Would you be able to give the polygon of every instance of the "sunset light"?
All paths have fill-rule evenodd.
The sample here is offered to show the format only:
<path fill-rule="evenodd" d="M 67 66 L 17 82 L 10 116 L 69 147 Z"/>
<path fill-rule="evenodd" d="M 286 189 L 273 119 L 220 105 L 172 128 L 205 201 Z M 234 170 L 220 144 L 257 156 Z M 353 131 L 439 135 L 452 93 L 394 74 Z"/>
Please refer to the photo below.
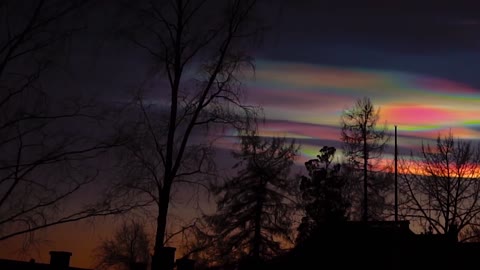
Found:
<path fill-rule="evenodd" d="M 363 0 L 322 1 L 200 0 L 0 0 L 0 44 L 0 270 L 156 270 L 409 269 L 475 269 L 479 266 L 480 240 L 480 0 L 429 0 L 405 1 Z"/>

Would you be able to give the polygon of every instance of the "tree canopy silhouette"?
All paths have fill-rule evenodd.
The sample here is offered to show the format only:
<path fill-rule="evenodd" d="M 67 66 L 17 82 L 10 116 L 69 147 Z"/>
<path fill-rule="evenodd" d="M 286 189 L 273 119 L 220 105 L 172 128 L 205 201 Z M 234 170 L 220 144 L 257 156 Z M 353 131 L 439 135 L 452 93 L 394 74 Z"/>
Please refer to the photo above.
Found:
<path fill-rule="evenodd" d="M 289 176 L 298 148 L 293 142 L 289 143 L 283 138 L 275 138 L 269 139 L 260 137 L 253 132 L 241 136 L 241 149 L 233 154 L 239 161 L 234 167 L 239 169 L 237 175 L 216 188 L 215 193 L 220 197 L 217 201 L 217 212 L 207 218 L 207 222 L 212 226 L 219 251 L 217 258 L 227 257 L 232 261 L 248 258 L 255 262 L 272 257 L 282 251 L 280 239 L 291 241 L 292 220 L 291 215 L 293 210 L 292 197 L 292 180 Z"/>
<path fill-rule="evenodd" d="M 98 168 L 89 166 L 89 162 L 120 142 L 95 135 L 86 134 L 85 130 L 95 131 L 97 124 L 103 120 L 95 103 L 78 98 L 70 99 L 49 89 L 41 78 L 65 56 L 62 52 L 66 41 L 82 26 L 73 17 L 84 8 L 88 1 L 68 1 L 50 0 L 28 1 L 8 1 L 1 1 L 0 10 L 2 14 L 0 41 L 0 241 L 20 235 L 28 242 L 34 239 L 34 232 L 43 228 L 93 217 L 121 213 L 129 209 L 127 205 L 112 207 L 108 200 L 98 203 L 86 200 L 79 205 L 67 205 L 70 199 L 97 180 Z"/>
<path fill-rule="evenodd" d="M 347 220 L 347 212 L 350 205 L 348 198 L 348 192 L 347 188 L 348 182 L 341 173 L 341 164 L 331 164 L 335 156 L 336 148 L 325 146 L 319 150 L 320 154 L 316 158 L 305 162 L 305 166 L 308 172 L 308 176 L 302 176 L 300 184 L 301 199 L 301 203 L 304 213 L 301 223 L 298 228 L 298 233 L 296 242 L 299 243 L 306 239 L 323 224 L 341 222 Z"/>

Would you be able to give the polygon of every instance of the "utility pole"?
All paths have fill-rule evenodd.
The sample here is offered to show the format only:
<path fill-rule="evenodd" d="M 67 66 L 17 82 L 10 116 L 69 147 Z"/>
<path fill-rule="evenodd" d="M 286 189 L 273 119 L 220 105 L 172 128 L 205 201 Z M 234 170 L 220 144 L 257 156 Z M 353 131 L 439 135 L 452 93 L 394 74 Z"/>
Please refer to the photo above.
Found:
<path fill-rule="evenodd" d="M 395 152 L 394 156 L 395 164 L 395 172 L 394 183 L 395 187 L 394 196 L 395 203 L 394 201 L 395 213 L 395 224 L 398 225 L 398 178 L 398 164 L 397 166 L 398 161 L 398 157 L 397 136 L 397 127 L 395 124 Z"/>

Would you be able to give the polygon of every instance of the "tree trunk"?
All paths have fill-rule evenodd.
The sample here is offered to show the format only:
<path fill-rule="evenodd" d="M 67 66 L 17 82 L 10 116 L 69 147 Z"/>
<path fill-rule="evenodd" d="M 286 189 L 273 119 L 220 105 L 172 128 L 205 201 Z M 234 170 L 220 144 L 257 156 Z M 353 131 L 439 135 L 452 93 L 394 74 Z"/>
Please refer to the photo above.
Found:
<path fill-rule="evenodd" d="M 255 215 L 255 229 L 253 241 L 252 254 L 255 263 L 259 261 L 260 260 L 260 256 L 261 234 L 261 221 L 263 205 L 265 194 L 265 187 L 263 184 L 259 187 L 262 192 L 259 192 L 259 195 L 257 201 Z"/>
<path fill-rule="evenodd" d="M 169 252 L 164 249 L 165 248 L 164 243 L 167 221 L 167 217 L 168 213 L 171 184 L 166 184 L 162 190 L 158 206 L 158 210 L 157 225 L 155 241 L 154 246 L 154 252 L 152 258 L 151 270 L 169 270 L 174 269 L 168 257 L 161 253 L 163 252 Z M 167 183 L 167 181 L 164 182 Z"/>

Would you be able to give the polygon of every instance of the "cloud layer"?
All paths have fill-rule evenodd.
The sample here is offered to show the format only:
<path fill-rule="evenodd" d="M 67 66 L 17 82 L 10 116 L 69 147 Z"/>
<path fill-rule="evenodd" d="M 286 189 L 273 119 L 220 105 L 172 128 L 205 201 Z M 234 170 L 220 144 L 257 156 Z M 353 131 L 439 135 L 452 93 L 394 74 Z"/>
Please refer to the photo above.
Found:
<path fill-rule="evenodd" d="M 323 143 L 337 144 L 340 136 L 339 123 L 342 111 L 354 105 L 356 99 L 366 96 L 380 109 L 381 125 L 385 122 L 389 130 L 393 132 L 394 125 L 398 125 L 399 147 L 405 150 L 416 150 L 424 140 L 432 139 L 451 130 L 455 137 L 466 139 L 480 139 L 480 90 L 465 84 L 447 79 L 396 71 L 366 69 L 317 65 L 300 63 L 262 60 L 257 62 L 255 80 L 248 83 L 248 102 L 261 105 L 264 109 L 267 120 L 265 125 L 260 128 L 261 136 L 285 136 L 301 140 L 304 145 L 303 154 L 305 158 L 313 157 Z"/>

